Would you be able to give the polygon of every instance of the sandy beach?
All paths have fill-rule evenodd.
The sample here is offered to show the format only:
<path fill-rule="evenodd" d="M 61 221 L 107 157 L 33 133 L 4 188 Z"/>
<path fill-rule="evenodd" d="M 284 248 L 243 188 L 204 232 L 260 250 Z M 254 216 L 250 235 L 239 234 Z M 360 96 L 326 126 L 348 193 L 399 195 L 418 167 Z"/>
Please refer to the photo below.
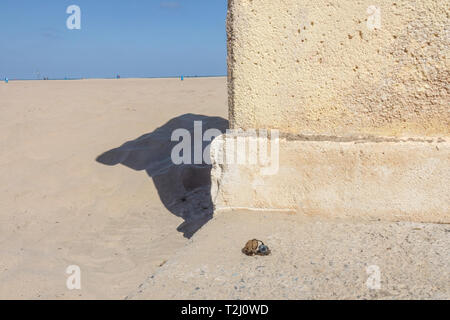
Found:
<path fill-rule="evenodd" d="M 315 299 L 450 298 L 450 229 L 449 225 L 396 222 L 323 220 L 315 217 L 275 212 L 218 212 L 214 214 L 208 191 L 208 168 L 203 166 L 174 167 L 167 161 L 172 145 L 169 140 L 171 131 L 178 127 L 192 129 L 193 120 L 202 120 L 206 127 L 227 128 L 227 101 L 226 78 L 189 78 L 182 81 L 178 79 L 142 79 L 51 81 L 14 81 L 0 84 L 1 181 L 0 206 L 0 299 L 159 299 L 163 298 L 212 299 Z M 266 240 L 273 253 L 266 257 L 242 255 L 241 249 L 247 240 L 255 237 Z M 81 270 L 81 290 L 68 290 L 66 268 L 76 264 Z M 367 267 L 379 266 L 382 288 L 372 289 L 367 286 Z"/>
<path fill-rule="evenodd" d="M 170 211 L 162 202 L 151 177 L 143 170 L 134 170 L 122 165 L 110 167 L 95 160 L 105 152 L 153 131 L 170 120 L 187 113 L 227 118 L 226 78 L 200 78 L 195 79 L 138 79 L 59 81 L 12 81 L 0 84 L 0 118 L 1 144 L 0 176 L 2 182 L 0 200 L 0 298 L 42 299 L 61 298 L 123 298 L 170 257 L 175 251 L 186 243 L 187 239 L 177 228 L 185 221 Z M 80 265 L 83 290 L 67 290 L 65 269 L 70 265 Z"/>

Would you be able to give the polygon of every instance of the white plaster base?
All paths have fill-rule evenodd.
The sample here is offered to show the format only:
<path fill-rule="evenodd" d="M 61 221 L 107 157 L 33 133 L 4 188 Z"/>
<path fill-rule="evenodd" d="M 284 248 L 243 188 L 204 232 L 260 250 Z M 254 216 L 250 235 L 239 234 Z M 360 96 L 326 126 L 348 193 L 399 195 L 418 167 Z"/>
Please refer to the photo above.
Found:
<path fill-rule="evenodd" d="M 400 220 L 442 223 L 450 223 L 450 145 L 447 139 L 429 139 L 379 140 L 361 139 L 345 141 L 330 137 L 313 138 L 312 141 L 304 137 L 280 139 L 279 171 L 273 175 L 262 175 L 260 166 L 245 164 L 223 164 L 219 160 L 220 156 L 227 156 L 226 143 L 227 139 L 236 139 L 223 134 L 211 143 L 212 173 L 212 197 L 216 210 L 239 208 L 263 210 L 284 210 L 308 214 L 338 217 L 353 217 L 373 219 Z"/>

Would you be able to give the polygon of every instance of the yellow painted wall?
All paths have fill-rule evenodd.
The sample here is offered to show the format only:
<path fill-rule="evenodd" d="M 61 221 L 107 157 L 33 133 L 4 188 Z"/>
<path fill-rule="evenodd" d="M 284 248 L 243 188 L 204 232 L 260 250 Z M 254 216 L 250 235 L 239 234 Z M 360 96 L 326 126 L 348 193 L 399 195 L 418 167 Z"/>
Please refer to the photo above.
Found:
<path fill-rule="evenodd" d="M 228 27 L 229 101 L 231 126 L 235 128 L 275 128 L 287 133 L 341 136 L 368 135 L 399 136 L 444 136 L 450 133 L 450 70 L 449 66 L 450 28 L 449 18 L 450 2 L 439 0 L 229 0 Z M 381 22 L 376 16 L 371 5 L 379 8 Z"/>

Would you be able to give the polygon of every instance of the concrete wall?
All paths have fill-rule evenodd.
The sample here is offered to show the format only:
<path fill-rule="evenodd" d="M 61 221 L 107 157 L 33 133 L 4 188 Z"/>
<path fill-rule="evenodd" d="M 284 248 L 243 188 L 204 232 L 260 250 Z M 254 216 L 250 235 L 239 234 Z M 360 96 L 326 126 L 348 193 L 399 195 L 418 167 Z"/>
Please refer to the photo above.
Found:
<path fill-rule="evenodd" d="M 276 174 L 261 175 L 263 165 L 223 163 L 220 158 L 234 158 L 237 152 L 227 146 L 244 137 L 245 133 L 223 135 L 212 142 L 212 196 L 216 209 L 245 208 L 264 210 L 285 210 L 310 214 L 396 220 L 406 220 L 450 223 L 450 85 L 449 51 L 450 45 L 449 2 L 439 0 L 229 0 L 228 24 L 229 114 L 232 128 L 253 129 L 279 129 L 280 135 Z"/>
<path fill-rule="evenodd" d="M 222 146 L 237 137 L 223 135 L 212 142 L 214 168 L 212 172 L 212 194 L 216 209 L 240 209 L 279 210 L 302 214 L 344 218 L 349 217 L 364 219 L 402 220 L 424 222 L 450 223 L 450 144 L 440 139 L 429 141 L 372 141 L 368 140 L 348 141 L 323 140 L 319 141 L 295 140 L 280 139 L 279 148 L 279 167 L 276 173 L 268 175 L 262 174 L 261 166 L 248 164 L 241 165 L 227 164 L 222 161 L 217 161 L 218 150 L 225 150 L 225 159 L 228 155 L 228 150 Z"/>
<path fill-rule="evenodd" d="M 440 0 L 229 0 L 228 32 L 229 98 L 231 126 L 235 128 L 275 128 L 287 133 L 346 136 L 363 135 L 399 136 L 444 136 L 450 133 L 450 67 L 450 26 L 449 22 L 450 2 Z M 376 13 L 371 5 L 380 9 L 379 22 Z"/>

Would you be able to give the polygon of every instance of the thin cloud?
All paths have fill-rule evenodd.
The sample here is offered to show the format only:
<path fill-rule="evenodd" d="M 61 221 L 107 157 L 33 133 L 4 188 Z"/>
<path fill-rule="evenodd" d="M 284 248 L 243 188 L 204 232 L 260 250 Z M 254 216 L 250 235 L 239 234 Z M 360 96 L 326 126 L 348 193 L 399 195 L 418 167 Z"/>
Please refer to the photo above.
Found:
<path fill-rule="evenodd" d="M 176 1 L 162 1 L 160 2 L 160 6 L 161 8 L 170 9 L 177 9 L 181 6 L 180 2 Z"/>
<path fill-rule="evenodd" d="M 48 39 L 54 40 L 58 40 L 62 39 L 61 32 L 55 28 L 53 27 L 48 27 L 44 28 L 41 28 L 41 36 Z"/>

